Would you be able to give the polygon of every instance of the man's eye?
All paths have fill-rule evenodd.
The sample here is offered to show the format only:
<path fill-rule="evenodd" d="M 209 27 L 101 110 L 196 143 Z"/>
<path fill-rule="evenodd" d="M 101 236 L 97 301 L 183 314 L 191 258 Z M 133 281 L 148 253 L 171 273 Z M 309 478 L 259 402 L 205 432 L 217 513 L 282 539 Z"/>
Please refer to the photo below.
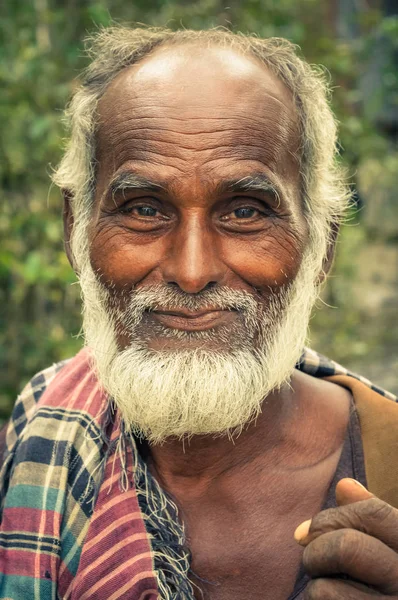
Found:
<path fill-rule="evenodd" d="M 221 219 L 223 221 L 230 222 L 240 220 L 242 221 L 247 220 L 253 220 L 251 221 L 257 220 L 264 216 L 264 213 L 260 209 L 248 206 L 244 207 L 241 207 L 234 210 L 229 213 L 224 215 Z"/>
<path fill-rule="evenodd" d="M 139 206 L 135 205 L 136 206 L 126 206 L 122 208 L 121 212 L 126 213 L 132 215 L 143 217 L 155 217 L 158 210 L 152 207 L 147 205 L 143 205 Z"/>
<path fill-rule="evenodd" d="M 250 218 L 254 216 L 254 214 L 259 212 L 257 209 L 249 207 L 245 207 L 234 210 L 233 213 L 238 219 L 243 219 Z"/>
<path fill-rule="evenodd" d="M 224 224 L 222 225 L 232 231 L 253 231 L 263 229 L 266 225 L 268 216 L 272 216 L 272 212 L 267 210 L 267 207 L 259 207 L 247 205 L 244 205 L 229 211 L 220 217 L 220 221 Z"/>
<path fill-rule="evenodd" d="M 138 216 L 151 217 L 155 216 L 158 211 L 152 207 L 148 206 L 137 206 L 136 208 Z"/>

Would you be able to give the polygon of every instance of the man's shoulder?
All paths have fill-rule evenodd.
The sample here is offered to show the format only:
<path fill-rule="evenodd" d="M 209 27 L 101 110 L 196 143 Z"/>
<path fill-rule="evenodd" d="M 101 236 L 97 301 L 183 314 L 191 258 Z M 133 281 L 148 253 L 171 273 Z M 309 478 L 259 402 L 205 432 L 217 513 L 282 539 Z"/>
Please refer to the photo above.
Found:
<path fill-rule="evenodd" d="M 100 456 L 103 440 L 100 417 L 106 419 L 105 409 L 101 412 L 103 396 L 92 371 L 90 357 L 86 350 L 82 350 L 72 358 L 58 362 L 34 375 L 17 398 L 13 411 L 0 440 L 0 500 L 7 485 L 9 471 L 19 464 L 34 463 L 41 464 L 43 469 L 47 468 L 52 460 L 59 467 L 67 464 L 71 456 L 74 456 L 74 466 L 85 464 L 85 455 L 82 451 L 83 447 L 90 448 L 91 458 Z"/>
<path fill-rule="evenodd" d="M 105 437 L 96 418 L 98 405 L 96 401 L 98 394 L 93 394 L 92 411 L 87 410 L 85 405 L 91 397 L 89 391 L 97 391 L 95 378 L 92 377 L 91 366 L 87 352 L 81 351 L 75 357 L 58 362 L 35 374 L 19 395 L 7 425 L 5 438 L 0 441 L 0 511 L 4 509 L 7 494 L 13 487 L 37 485 L 39 489 L 50 488 L 59 492 L 59 499 L 66 494 L 65 481 L 71 495 L 86 515 L 90 513 L 90 505 L 98 489 L 95 478 L 100 473 L 99 466 L 103 458 Z"/>
<path fill-rule="evenodd" d="M 37 403 L 45 390 L 54 379 L 61 369 L 70 362 L 71 358 L 69 358 L 52 364 L 52 365 L 40 371 L 33 376 L 26 385 L 18 397 L 17 401 L 23 401 L 28 406 Z"/>
<path fill-rule="evenodd" d="M 368 489 L 379 498 L 398 508 L 398 485 L 396 475 L 395 463 L 398 452 L 398 410 L 397 397 L 391 393 L 374 384 L 366 378 L 350 371 L 337 363 L 309 349 L 305 349 L 297 368 L 313 377 L 320 378 L 348 389 L 351 393 L 359 420 L 365 464 Z"/>
<path fill-rule="evenodd" d="M 2 431 L 5 445 L 6 439 L 5 434 L 7 434 L 7 447 L 9 448 L 13 446 L 20 435 L 33 415 L 40 399 L 47 388 L 64 366 L 66 366 L 71 359 L 67 359 L 58 362 L 40 371 L 33 376 L 25 386 L 17 398 L 9 421 Z"/>
<path fill-rule="evenodd" d="M 397 402 L 398 398 L 392 393 L 375 384 L 365 377 L 346 368 L 336 362 L 313 350 L 306 347 L 301 357 L 296 366 L 296 368 L 305 373 L 314 377 L 322 379 L 337 376 L 346 376 L 358 381 L 378 394 L 393 401 Z"/>

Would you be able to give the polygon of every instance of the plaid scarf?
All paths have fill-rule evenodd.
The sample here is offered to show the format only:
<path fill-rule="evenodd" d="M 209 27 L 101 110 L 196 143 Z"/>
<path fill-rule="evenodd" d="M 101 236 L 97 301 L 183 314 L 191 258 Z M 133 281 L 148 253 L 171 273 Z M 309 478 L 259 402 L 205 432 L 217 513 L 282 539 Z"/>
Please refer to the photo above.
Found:
<path fill-rule="evenodd" d="M 126 431 L 112 402 L 101 390 L 92 368 L 88 351 L 83 350 L 71 360 L 59 363 L 35 376 L 22 392 L 16 403 L 7 433 L 7 451 L 0 475 L 1 526 L 0 531 L 0 597 L 16 600 L 47 600 L 60 598 L 74 600 L 100 599 L 149 600 L 193 600 L 194 592 L 189 578 L 190 556 L 185 544 L 184 530 L 178 519 L 177 508 L 151 475 L 137 448 L 137 441 Z M 394 400 L 394 396 L 307 348 L 296 368 L 316 377 L 326 377 L 339 374 L 355 377 L 379 393 Z"/>

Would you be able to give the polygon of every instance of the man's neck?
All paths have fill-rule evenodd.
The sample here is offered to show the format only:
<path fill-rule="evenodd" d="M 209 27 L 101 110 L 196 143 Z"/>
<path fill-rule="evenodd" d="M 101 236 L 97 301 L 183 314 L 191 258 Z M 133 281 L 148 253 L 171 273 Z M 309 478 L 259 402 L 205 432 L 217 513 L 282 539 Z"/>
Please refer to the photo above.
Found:
<path fill-rule="evenodd" d="M 217 435 L 195 435 L 183 440 L 175 438 L 167 440 L 164 444 L 151 446 L 150 450 L 149 467 L 167 489 L 169 483 L 175 485 L 188 485 L 188 481 L 199 483 L 211 480 L 232 469 L 239 468 L 260 454 L 266 454 L 267 450 L 274 450 L 285 438 L 287 423 L 291 422 L 293 416 L 297 411 L 297 405 L 298 397 L 290 386 L 286 385 L 279 390 L 270 394 L 263 402 L 261 412 L 257 419 L 244 426 L 239 435 L 229 435 L 225 433 Z"/>

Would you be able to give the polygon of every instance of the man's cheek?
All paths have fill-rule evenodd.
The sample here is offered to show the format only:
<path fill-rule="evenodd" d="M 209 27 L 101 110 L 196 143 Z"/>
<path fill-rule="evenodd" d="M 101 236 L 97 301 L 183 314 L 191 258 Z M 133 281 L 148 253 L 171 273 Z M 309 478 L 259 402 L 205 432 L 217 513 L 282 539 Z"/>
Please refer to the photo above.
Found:
<path fill-rule="evenodd" d="M 286 236 L 269 236 L 241 244 L 238 253 L 231 245 L 230 252 L 225 253 L 230 269 L 253 287 L 262 291 L 264 290 L 268 293 L 270 289 L 277 290 L 293 281 L 298 273 L 302 258 L 302 254 L 296 246 L 288 242 Z"/>
<path fill-rule="evenodd" d="M 131 232 L 124 231 L 117 227 L 109 226 L 100 230 L 93 238 L 90 245 L 90 259 L 93 270 L 100 275 L 101 279 L 106 286 L 121 292 L 128 290 L 151 275 L 150 280 L 145 282 L 151 284 L 162 283 L 159 275 L 153 273 L 157 266 L 162 251 L 159 240 L 151 244 L 142 245 L 132 243 Z"/>

